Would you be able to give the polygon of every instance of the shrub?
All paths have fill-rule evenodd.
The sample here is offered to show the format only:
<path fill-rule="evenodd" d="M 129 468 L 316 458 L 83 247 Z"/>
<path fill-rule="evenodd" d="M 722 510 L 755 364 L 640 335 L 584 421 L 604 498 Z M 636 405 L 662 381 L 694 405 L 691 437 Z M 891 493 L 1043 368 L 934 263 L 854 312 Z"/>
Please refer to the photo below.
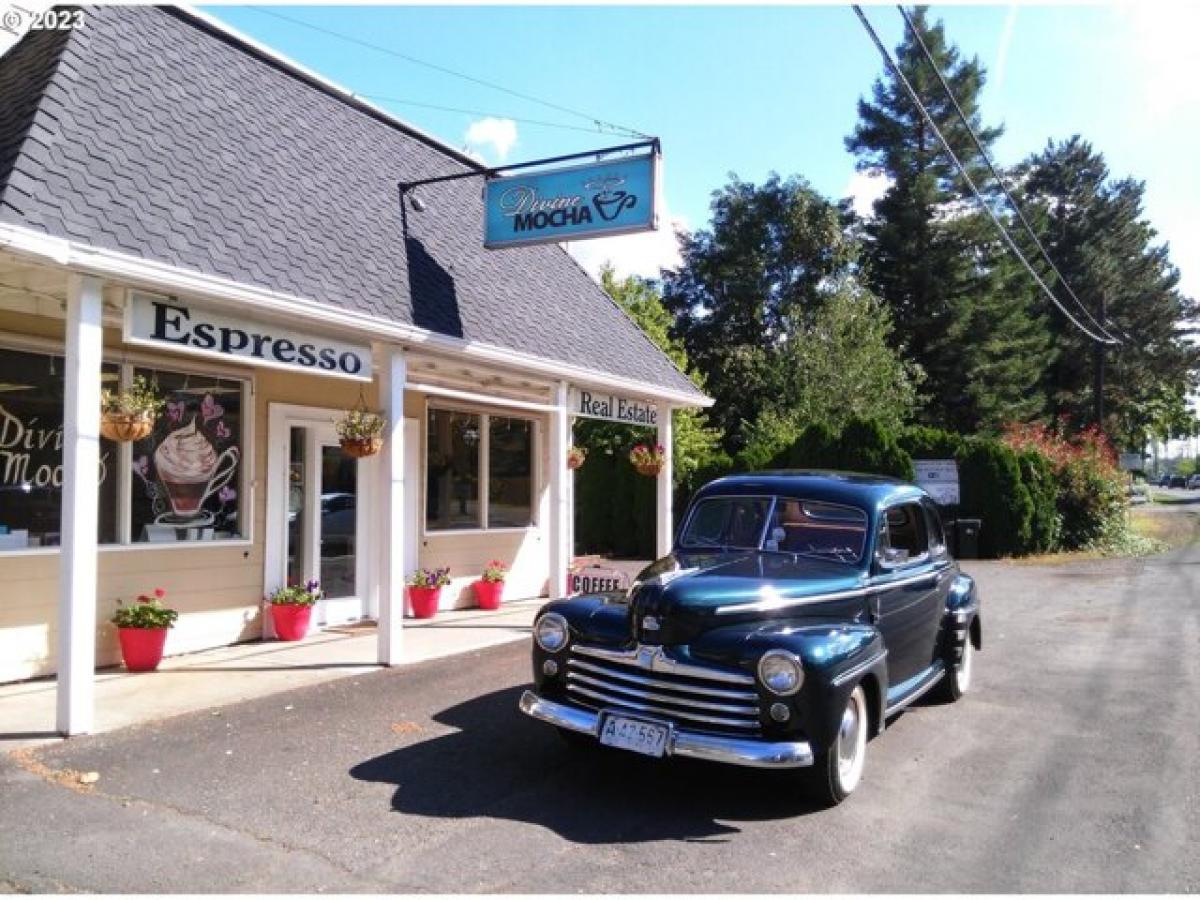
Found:
<path fill-rule="evenodd" d="M 897 433 L 897 443 L 913 459 L 957 459 L 966 450 L 966 439 L 958 433 L 926 426 L 910 426 L 902 429 Z"/>
<path fill-rule="evenodd" d="M 853 471 L 892 476 L 910 482 L 915 478 L 911 458 L 899 445 L 894 434 L 875 421 L 855 418 L 849 421 L 840 434 L 837 443 L 838 467 Z"/>
<path fill-rule="evenodd" d="M 1022 481 L 1029 493 L 1032 504 L 1031 528 L 1029 550 L 1036 553 L 1050 552 L 1058 548 L 1061 534 L 1062 520 L 1058 507 L 1060 488 L 1054 469 L 1049 459 L 1036 450 L 1026 449 L 1017 454 Z"/>
<path fill-rule="evenodd" d="M 815 423 L 806 427 L 792 444 L 781 451 L 770 464 L 776 467 L 799 469 L 823 469 L 834 468 L 837 464 L 836 444 L 838 437 L 825 423 Z"/>
<path fill-rule="evenodd" d="M 1033 502 L 1023 482 L 1016 453 L 1005 444 L 997 440 L 978 438 L 969 441 L 959 463 L 961 503 L 960 515 L 965 518 L 979 518 L 982 522 L 979 541 L 981 555 L 985 557 L 1001 557 L 1026 553 L 1031 543 L 1031 521 L 1033 517 Z"/>

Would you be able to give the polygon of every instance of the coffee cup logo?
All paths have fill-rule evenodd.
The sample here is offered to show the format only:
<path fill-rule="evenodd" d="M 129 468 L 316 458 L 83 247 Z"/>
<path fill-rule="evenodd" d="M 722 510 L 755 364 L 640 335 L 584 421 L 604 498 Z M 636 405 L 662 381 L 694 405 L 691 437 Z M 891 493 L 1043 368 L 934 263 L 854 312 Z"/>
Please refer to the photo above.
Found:
<path fill-rule="evenodd" d="M 637 196 L 620 188 L 626 182 L 622 176 L 606 176 L 592 179 L 585 183 L 585 189 L 595 192 L 592 199 L 598 214 L 606 221 L 614 221 L 624 210 L 634 208 L 637 203 Z"/>
<path fill-rule="evenodd" d="M 190 424 L 171 433 L 159 444 L 154 454 L 155 467 L 174 515 L 180 521 L 204 516 L 201 507 L 206 500 L 229 482 L 235 473 L 239 457 L 238 448 L 230 447 L 218 455 L 210 442 L 197 428 L 195 417 Z"/>

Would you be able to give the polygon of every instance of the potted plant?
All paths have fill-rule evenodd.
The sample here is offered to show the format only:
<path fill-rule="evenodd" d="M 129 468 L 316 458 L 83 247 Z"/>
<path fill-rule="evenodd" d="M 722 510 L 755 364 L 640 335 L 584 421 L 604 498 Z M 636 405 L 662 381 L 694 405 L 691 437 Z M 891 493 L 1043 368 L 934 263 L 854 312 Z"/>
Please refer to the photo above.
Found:
<path fill-rule="evenodd" d="M 310 579 L 302 585 L 289 584 L 276 590 L 268 599 L 270 604 L 273 625 L 276 636 L 281 640 L 294 641 L 304 639 L 310 624 L 312 608 L 324 595 L 316 579 Z"/>
<path fill-rule="evenodd" d="M 155 671 L 162 659 L 167 633 L 178 617 L 178 612 L 163 605 L 161 601 L 165 596 L 165 590 L 156 587 L 152 596 L 140 595 L 135 603 L 127 606 L 120 603 L 111 620 L 118 630 L 118 636 L 126 668 L 133 672 Z"/>
<path fill-rule="evenodd" d="M 143 439 L 151 433 L 156 419 L 164 404 L 164 400 L 158 396 L 155 390 L 141 375 L 136 375 L 127 390 L 114 392 L 107 389 L 102 390 L 100 430 L 101 435 L 109 440 L 119 442 L 130 442 Z"/>
<path fill-rule="evenodd" d="M 489 610 L 499 609 L 505 581 L 509 569 L 503 562 L 493 559 L 488 563 L 483 572 L 480 579 L 473 583 L 473 588 L 479 608 Z"/>
<path fill-rule="evenodd" d="M 656 477 L 661 471 L 665 463 L 665 451 L 662 445 L 658 444 L 651 446 L 639 444 L 632 448 L 629 455 L 630 462 L 640 474 L 650 477 Z"/>
<path fill-rule="evenodd" d="M 432 618 L 437 611 L 440 599 L 441 588 L 450 584 L 449 567 L 435 569 L 419 569 L 408 578 L 406 584 L 413 617 L 423 619 Z"/>
<path fill-rule="evenodd" d="M 370 456 L 378 452 L 382 446 L 383 440 L 382 435 L 387 425 L 386 418 L 361 406 L 345 412 L 341 419 L 335 422 L 335 426 L 343 452 L 352 457 L 359 458 Z"/>
<path fill-rule="evenodd" d="M 583 465 L 587 457 L 587 449 L 573 444 L 568 450 L 567 459 L 567 464 L 569 469 L 578 469 Z"/>

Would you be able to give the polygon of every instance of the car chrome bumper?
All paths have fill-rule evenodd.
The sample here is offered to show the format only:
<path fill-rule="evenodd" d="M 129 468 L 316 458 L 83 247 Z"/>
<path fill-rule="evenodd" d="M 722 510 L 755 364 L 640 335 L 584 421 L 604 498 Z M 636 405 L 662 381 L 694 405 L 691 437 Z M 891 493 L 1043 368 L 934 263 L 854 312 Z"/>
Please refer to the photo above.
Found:
<path fill-rule="evenodd" d="M 749 767 L 775 769 L 797 768 L 811 766 L 814 761 L 812 749 L 808 742 L 796 741 L 774 742 L 752 739 L 703 734 L 672 728 L 672 734 L 666 749 L 666 754 Z M 598 737 L 601 713 L 541 698 L 532 691 L 526 690 L 522 696 L 519 705 L 523 712 L 534 718 L 561 728 Z"/>

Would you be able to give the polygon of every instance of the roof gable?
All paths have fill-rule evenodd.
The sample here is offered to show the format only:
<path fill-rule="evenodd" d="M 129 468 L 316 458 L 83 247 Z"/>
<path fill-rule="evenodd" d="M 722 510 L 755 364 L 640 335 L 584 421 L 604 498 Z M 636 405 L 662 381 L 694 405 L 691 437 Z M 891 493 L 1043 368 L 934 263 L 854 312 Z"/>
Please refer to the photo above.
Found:
<path fill-rule="evenodd" d="M 482 203 L 480 182 L 471 178 L 423 188 L 426 210 L 402 216 L 397 184 L 468 169 L 459 157 L 308 82 L 185 14 L 153 7 L 89 7 L 86 27 L 63 37 L 33 33 L 0 61 L 0 109 L 0 220 L 40 231 L 472 341 L 484 342 L 703 398 L 698 390 L 559 246 L 489 251 L 482 248 Z M 39 74 L 46 90 L 32 90 Z"/>

